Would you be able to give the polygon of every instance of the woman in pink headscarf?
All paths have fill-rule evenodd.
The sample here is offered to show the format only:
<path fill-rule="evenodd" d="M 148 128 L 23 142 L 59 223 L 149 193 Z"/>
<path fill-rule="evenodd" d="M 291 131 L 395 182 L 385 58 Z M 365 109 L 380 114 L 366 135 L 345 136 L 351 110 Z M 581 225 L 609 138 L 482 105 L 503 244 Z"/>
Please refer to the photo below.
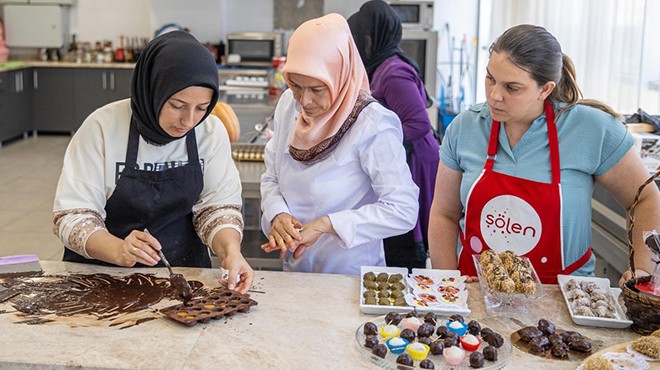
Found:
<path fill-rule="evenodd" d="M 281 97 L 274 114 L 274 136 L 266 146 L 266 170 L 261 180 L 262 210 L 262 228 L 270 240 L 261 247 L 268 252 L 280 249 L 285 271 L 295 271 L 359 274 L 361 266 L 385 266 L 382 238 L 405 233 L 414 227 L 418 210 L 418 188 L 413 182 L 405 160 L 400 121 L 396 115 L 379 104 L 370 94 L 367 75 L 345 19 L 336 13 L 304 22 L 291 36 L 283 76 L 289 88 Z"/>

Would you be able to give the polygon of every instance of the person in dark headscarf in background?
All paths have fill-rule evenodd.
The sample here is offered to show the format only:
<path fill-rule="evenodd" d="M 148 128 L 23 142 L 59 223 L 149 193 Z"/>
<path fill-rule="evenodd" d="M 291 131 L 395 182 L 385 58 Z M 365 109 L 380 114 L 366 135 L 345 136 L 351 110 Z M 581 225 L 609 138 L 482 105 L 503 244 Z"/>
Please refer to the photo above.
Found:
<path fill-rule="evenodd" d="M 64 244 L 64 261 L 124 266 L 163 266 L 157 252 L 161 250 L 173 266 L 211 267 L 209 249 L 219 257 L 222 266 L 228 270 L 228 287 L 245 293 L 251 285 L 254 273 L 240 252 L 240 242 L 243 229 L 241 187 L 238 171 L 231 158 L 229 138 L 223 124 L 210 113 L 218 100 L 218 80 L 217 67 L 210 53 L 191 35 L 185 32 L 174 31 L 153 39 L 138 58 L 133 77 L 131 98 L 111 103 L 93 112 L 84 122 L 72 139 L 67 149 L 54 203 L 54 231 Z"/>
<path fill-rule="evenodd" d="M 428 248 L 428 223 L 430 209 L 434 192 L 435 178 L 439 162 L 439 145 L 434 133 L 426 108 L 431 101 L 427 94 L 416 63 L 399 48 L 402 35 L 401 20 L 388 4 L 380 0 L 371 0 L 362 5 L 358 12 L 352 15 L 348 20 L 349 25 L 368 75 L 372 95 L 384 106 L 396 113 L 401 120 L 408 163 L 413 180 L 419 188 L 419 215 L 415 228 L 406 234 L 385 239 L 384 244 L 386 265 L 409 268 L 425 268 Z"/>

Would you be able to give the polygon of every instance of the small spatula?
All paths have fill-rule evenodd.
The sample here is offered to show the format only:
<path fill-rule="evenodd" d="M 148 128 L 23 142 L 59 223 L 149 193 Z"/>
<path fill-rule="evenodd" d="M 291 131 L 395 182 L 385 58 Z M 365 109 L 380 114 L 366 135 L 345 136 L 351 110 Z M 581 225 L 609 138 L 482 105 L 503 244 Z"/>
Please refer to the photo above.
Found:
<path fill-rule="evenodd" d="M 192 289 L 188 281 L 184 278 L 182 274 L 175 274 L 172 269 L 168 261 L 165 257 L 162 251 L 157 251 L 160 257 L 169 271 L 170 275 L 171 285 L 178 291 L 179 291 L 184 301 L 184 302 L 188 302 L 192 297 Z"/>
<path fill-rule="evenodd" d="M 182 274 L 175 274 L 172 269 L 162 250 L 159 250 L 158 253 L 161 259 L 169 271 L 171 284 L 181 295 L 183 299 L 184 303 L 189 301 L 192 297 L 192 289 L 188 281 L 184 278 Z M 143 230 L 147 233 L 149 233 L 148 229 Z"/>

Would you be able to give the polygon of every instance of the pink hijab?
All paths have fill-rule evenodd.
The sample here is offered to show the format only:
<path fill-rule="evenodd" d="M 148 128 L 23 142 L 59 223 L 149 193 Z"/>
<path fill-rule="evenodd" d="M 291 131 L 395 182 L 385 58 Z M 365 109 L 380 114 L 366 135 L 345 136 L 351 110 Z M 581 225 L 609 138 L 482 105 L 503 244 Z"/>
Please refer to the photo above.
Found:
<path fill-rule="evenodd" d="M 332 13 L 325 16 L 307 21 L 296 29 L 290 38 L 288 46 L 287 61 L 283 69 L 283 77 L 290 88 L 291 83 L 288 77 L 288 73 L 296 73 L 315 78 L 323 82 L 330 89 L 331 99 L 331 106 L 327 112 L 315 118 L 308 117 L 302 112 L 298 117 L 290 145 L 295 148 L 304 150 L 309 149 L 326 139 L 336 134 L 353 109 L 361 89 L 370 93 L 367 74 L 345 18 L 338 14 Z"/>

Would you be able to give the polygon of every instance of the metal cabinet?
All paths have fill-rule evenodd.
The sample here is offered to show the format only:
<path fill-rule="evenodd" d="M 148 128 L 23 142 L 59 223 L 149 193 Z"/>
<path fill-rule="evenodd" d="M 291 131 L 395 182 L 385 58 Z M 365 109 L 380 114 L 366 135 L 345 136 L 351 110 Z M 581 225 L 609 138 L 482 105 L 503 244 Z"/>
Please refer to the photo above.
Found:
<path fill-rule="evenodd" d="M 124 99 L 130 97 L 131 83 L 133 69 L 111 69 L 81 68 L 75 70 L 74 76 L 75 106 L 75 120 L 81 123 L 95 110 L 113 101 Z"/>
<path fill-rule="evenodd" d="M 2 101 L 0 111 L 0 143 L 26 134 L 33 129 L 32 120 L 31 97 L 32 99 L 32 78 L 31 71 L 27 69 L 21 69 L 2 73 L 2 93 Z"/>
<path fill-rule="evenodd" d="M 74 70 L 69 68 L 37 68 L 32 71 L 33 79 L 33 115 L 34 129 L 40 132 L 73 132 L 79 127 L 82 122 L 75 119 L 74 110 Z"/>

